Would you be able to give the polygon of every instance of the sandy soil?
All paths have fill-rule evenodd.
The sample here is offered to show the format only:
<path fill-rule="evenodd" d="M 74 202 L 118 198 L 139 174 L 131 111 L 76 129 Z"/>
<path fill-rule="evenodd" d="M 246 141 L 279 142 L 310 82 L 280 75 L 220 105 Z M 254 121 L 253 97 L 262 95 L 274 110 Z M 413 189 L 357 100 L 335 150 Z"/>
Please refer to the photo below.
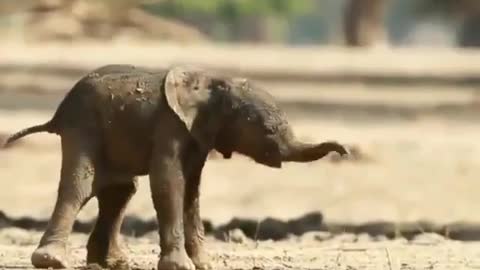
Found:
<path fill-rule="evenodd" d="M 336 269 L 442 269 L 478 269 L 480 265 L 480 245 L 476 243 L 463 243 L 446 240 L 436 235 L 423 234 L 411 241 L 400 239 L 389 241 L 345 234 L 326 240 L 320 241 L 322 235 L 312 233 L 299 237 L 295 237 L 288 240 L 275 242 L 269 241 L 256 242 L 247 240 L 241 243 L 224 242 L 208 239 L 206 244 L 214 269 L 235 270 L 307 269 L 311 270 Z M 0 232 L 0 269 L 32 269 L 29 259 L 31 250 L 32 252 L 41 234 L 15 229 L 6 229 Z M 125 245 L 130 257 L 130 264 L 133 269 L 152 269 L 156 266 L 159 249 L 154 236 L 140 238 L 125 238 Z M 73 234 L 71 241 L 71 267 L 79 268 L 85 265 L 85 244 L 87 237 L 83 234 Z"/>
<path fill-rule="evenodd" d="M 287 112 L 298 135 L 305 140 L 316 141 L 335 139 L 341 142 L 358 146 L 368 159 L 361 162 L 349 162 L 334 163 L 324 160 L 308 164 L 288 164 L 279 170 L 264 167 L 238 155 L 231 160 L 208 160 L 203 176 L 201 204 L 203 217 L 218 225 L 227 222 L 234 217 L 253 218 L 257 219 L 269 216 L 282 219 L 294 218 L 312 211 L 322 211 L 327 222 L 339 222 L 350 224 L 373 221 L 414 222 L 425 220 L 441 224 L 460 221 L 480 223 L 480 199 L 478 195 L 480 171 L 480 124 L 473 120 L 476 114 L 468 118 L 446 116 L 418 111 L 415 118 L 396 117 L 397 110 L 411 111 L 444 104 L 470 106 L 477 99 L 473 88 L 444 87 L 437 92 L 427 86 L 422 88 L 380 87 L 374 88 L 364 85 L 287 85 L 270 82 L 268 86 L 281 102 L 287 105 Z M 480 269 L 480 243 L 447 240 L 437 235 L 422 234 L 409 241 L 402 238 L 390 240 L 380 237 L 343 234 L 330 238 L 321 233 L 310 233 L 278 242 L 245 240 L 241 243 L 223 242 L 209 237 L 208 248 L 217 269 Z M 13 217 L 27 216 L 42 219 L 48 218 L 53 207 L 58 181 L 60 165 L 59 137 L 46 134 L 39 134 L 26 138 L 16 147 L 0 152 L 0 209 Z M 27 126 L 48 120 L 61 94 L 42 99 L 42 95 L 28 96 L 0 96 L 0 136 Z M 16 228 L 0 229 L 0 269 L 29 269 L 29 257 L 40 236 L 39 232 L 27 231 Z M 158 237 L 153 233 L 140 238 L 125 238 L 133 266 L 142 269 L 151 269 L 156 263 Z M 154 216 L 146 177 L 143 177 L 139 190 L 128 209 L 128 214 L 137 216 L 145 220 Z M 75 234 L 72 238 L 73 266 L 84 265 L 86 234 Z M 96 215 L 96 203 L 93 199 L 79 216 L 79 220 L 89 220 Z M 306 105 L 330 103 L 324 111 L 308 110 Z M 368 110 L 376 106 L 382 106 L 393 111 Z M 22 79 L 4 79 L 14 85 Z M 362 118 L 354 117 L 360 112 L 365 112 Z M 11 56 L 7 59 L 28 60 Z M 42 62 L 43 56 L 35 60 Z"/>

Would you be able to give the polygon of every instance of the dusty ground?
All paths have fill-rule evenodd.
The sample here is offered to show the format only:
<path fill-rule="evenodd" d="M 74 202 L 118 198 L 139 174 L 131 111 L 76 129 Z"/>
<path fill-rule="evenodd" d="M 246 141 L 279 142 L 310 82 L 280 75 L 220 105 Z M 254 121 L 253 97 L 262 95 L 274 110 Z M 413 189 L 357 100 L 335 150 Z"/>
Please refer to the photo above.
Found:
<path fill-rule="evenodd" d="M 421 111 L 425 108 L 443 105 L 465 107 L 473 106 L 476 99 L 475 87 L 466 87 L 392 86 L 297 84 L 283 85 L 270 82 L 265 84 L 286 107 L 297 134 L 306 140 L 317 141 L 331 139 L 358 146 L 369 159 L 362 162 L 332 163 L 324 160 L 308 164 L 288 164 L 281 170 L 266 168 L 241 157 L 230 160 L 209 160 L 204 172 L 201 197 L 202 215 L 217 225 L 227 222 L 234 217 L 259 218 L 270 216 L 283 219 L 294 218 L 311 211 L 322 211 L 327 222 L 340 222 L 350 224 L 372 221 L 413 222 L 425 220 L 440 224 L 463 221 L 480 224 L 480 181 L 480 123 L 474 121 L 477 114 L 459 115 L 454 110 L 446 114 L 441 111 Z M 361 235 L 341 235 L 325 240 L 323 234 L 310 233 L 306 235 L 277 242 L 259 242 L 247 241 L 243 244 L 223 242 L 209 238 L 208 247 L 218 269 L 480 269 L 480 243 L 451 241 L 438 236 L 423 234 L 408 242 L 404 239 L 389 240 Z M 48 218 L 53 206 L 59 175 L 60 157 L 58 136 L 39 134 L 28 138 L 16 147 L 0 153 L 0 209 L 14 217 L 26 216 L 43 219 Z M 61 95 L 15 95 L 3 90 L 0 100 L 0 134 L 9 133 L 21 128 L 48 120 Z M 10 228 L 0 231 L 0 269 L 22 269 L 30 267 L 29 256 L 40 237 L 39 233 Z M 126 239 L 132 261 L 137 268 L 148 269 L 154 267 L 158 250 L 155 233 L 144 237 Z M 128 209 L 128 214 L 150 220 L 154 215 L 146 178 Z M 84 261 L 86 235 L 76 233 L 72 239 L 74 266 L 81 266 Z M 96 201 L 91 201 L 80 215 L 80 220 L 88 220 L 96 215 Z M 416 117 L 405 117 L 405 113 L 412 113 Z M 22 81 L 11 79 L 10 83 L 15 84 Z M 320 104 L 314 110 L 311 104 Z"/>
<path fill-rule="evenodd" d="M 277 242 L 265 241 L 261 242 L 247 241 L 243 243 L 220 242 L 211 239 L 207 239 L 207 247 L 213 263 L 214 269 L 250 269 L 254 270 L 267 269 L 349 269 L 443 269 L 478 269 L 480 265 L 480 243 L 464 243 L 449 241 L 435 235 L 422 235 L 409 242 L 403 239 L 388 241 L 380 239 L 371 239 L 365 236 L 341 235 L 331 239 L 322 241 L 316 240 L 323 236 L 312 233 L 301 237 Z M 12 229 L 6 229 L 0 232 L 0 269 L 32 269 L 29 260 L 30 252 L 34 250 L 36 243 L 41 236 L 37 233 L 30 233 L 22 230 Z M 158 249 L 157 240 L 153 235 L 139 239 L 125 238 L 126 249 L 130 255 L 130 265 L 135 269 L 151 269 L 156 268 Z M 82 234 L 73 234 L 72 239 L 72 267 L 79 268 L 85 264 L 85 248 L 86 236 Z"/>

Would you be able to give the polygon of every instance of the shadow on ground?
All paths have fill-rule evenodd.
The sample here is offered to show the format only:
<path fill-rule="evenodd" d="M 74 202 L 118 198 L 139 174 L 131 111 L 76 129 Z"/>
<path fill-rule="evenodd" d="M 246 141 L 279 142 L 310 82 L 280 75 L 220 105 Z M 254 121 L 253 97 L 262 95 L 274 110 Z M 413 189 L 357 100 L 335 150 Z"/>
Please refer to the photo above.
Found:
<path fill-rule="evenodd" d="M 247 238 L 261 240 L 280 240 L 285 239 L 292 235 L 300 236 L 308 232 L 328 232 L 330 236 L 347 233 L 360 234 L 367 234 L 373 237 L 383 236 L 390 239 L 401 237 L 410 240 L 419 234 L 428 233 L 436 233 L 452 240 L 465 241 L 480 241 L 480 224 L 466 223 L 453 223 L 444 225 L 423 221 L 409 223 L 371 222 L 360 224 L 326 223 L 321 212 L 312 212 L 297 218 L 286 220 L 267 218 L 262 220 L 234 218 L 228 223 L 216 227 L 208 220 L 203 221 L 206 233 L 220 240 L 228 241 L 232 232 L 240 230 Z M 122 227 L 122 234 L 136 237 L 140 237 L 157 230 L 157 223 L 155 219 L 147 220 L 146 221 L 134 216 L 127 216 Z M 0 229 L 14 227 L 29 230 L 36 230 L 43 231 L 46 227 L 49 220 L 38 220 L 26 217 L 16 219 L 8 216 L 0 210 Z M 75 232 L 88 233 L 92 230 L 95 220 L 85 222 L 76 221 L 73 229 Z"/>

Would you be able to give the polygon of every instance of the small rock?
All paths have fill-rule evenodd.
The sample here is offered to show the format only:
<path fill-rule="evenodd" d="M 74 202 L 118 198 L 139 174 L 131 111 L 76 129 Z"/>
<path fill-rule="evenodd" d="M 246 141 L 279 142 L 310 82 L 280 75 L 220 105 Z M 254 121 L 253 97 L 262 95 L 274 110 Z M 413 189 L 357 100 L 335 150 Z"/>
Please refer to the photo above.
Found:
<path fill-rule="evenodd" d="M 391 240 L 393 242 L 391 243 L 403 244 L 407 244 L 408 242 L 408 240 L 402 237 L 399 237 L 395 238 Z"/>
<path fill-rule="evenodd" d="M 228 236 L 229 241 L 233 242 L 234 243 L 244 243 L 247 241 L 247 237 L 245 235 L 242 230 L 238 229 L 234 229 L 234 230 L 229 231 Z"/>
<path fill-rule="evenodd" d="M 378 235 L 374 237 L 373 236 L 374 241 L 382 242 L 386 241 L 389 241 L 389 238 L 385 235 Z"/>
<path fill-rule="evenodd" d="M 319 242 L 331 239 L 333 237 L 332 233 L 328 232 L 318 231 L 316 232 L 310 232 L 304 233 L 301 237 L 301 241 L 304 242 Z"/>
<path fill-rule="evenodd" d="M 372 238 L 369 234 L 365 233 L 362 233 L 357 236 L 357 242 L 361 243 L 372 242 Z"/>
<path fill-rule="evenodd" d="M 346 243 L 352 243 L 356 241 L 357 240 L 357 236 L 355 234 L 351 233 L 344 233 L 339 235 L 335 237 L 334 236 L 334 240 L 339 242 Z"/>
<path fill-rule="evenodd" d="M 423 233 L 414 237 L 411 241 L 412 244 L 423 245 L 434 245 L 439 244 L 445 242 L 446 239 L 442 236 L 438 234 L 434 233 Z"/>

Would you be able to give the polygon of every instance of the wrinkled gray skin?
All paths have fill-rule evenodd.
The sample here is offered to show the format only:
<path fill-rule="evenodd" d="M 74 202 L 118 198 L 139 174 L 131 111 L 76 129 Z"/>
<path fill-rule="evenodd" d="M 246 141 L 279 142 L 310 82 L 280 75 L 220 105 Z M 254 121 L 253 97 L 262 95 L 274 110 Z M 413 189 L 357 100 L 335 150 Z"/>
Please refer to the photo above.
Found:
<path fill-rule="evenodd" d="M 56 204 L 46 231 L 31 258 L 33 265 L 38 268 L 62 268 L 67 266 L 67 240 L 78 212 L 89 199 L 96 195 L 99 203 L 99 216 L 87 244 L 87 263 L 96 263 L 104 267 L 116 267 L 126 264 L 126 257 L 120 248 L 119 233 L 127 204 L 136 191 L 137 176 L 149 174 L 152 197 L 158 218 L 161 252 L 158 269 L 210 269 L 208 258 L 203 247 L 204 232 L 199 212 L 199 189 L 201 172 L 210 150 L 215 149 L 229 159 L 234 151 L 249 156 L 258 163 L 279 169 L 283 162 L 310 162 L 321 158 L 333 151 L 344 155 L 348 152 L 338 143 L 305 144 L 296 140 L 283 112 L 276 106 L 271 96 L 247 80 L 229 77 L 187 67 L 175 67 L 164 73 L 155 73 L 128 65 L 108 65 L 95 70 L 77 82 L 59 106 L 53 118 L 45 124 L 26 129 L 11 136 L 6 144 L 31 133 L 45 131 L 61 135 L 62 155 L 61 176 Z"/>

